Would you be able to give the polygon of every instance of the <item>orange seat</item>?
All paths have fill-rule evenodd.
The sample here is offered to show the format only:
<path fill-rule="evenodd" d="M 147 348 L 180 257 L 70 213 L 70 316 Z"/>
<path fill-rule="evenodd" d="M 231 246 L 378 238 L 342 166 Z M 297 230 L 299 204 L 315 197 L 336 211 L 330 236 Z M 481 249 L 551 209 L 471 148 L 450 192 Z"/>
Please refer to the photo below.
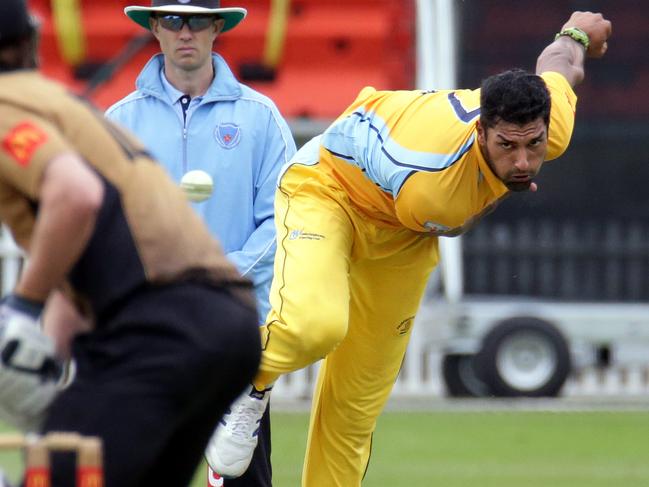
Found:
<path fill-rule="evenodd" d="M 333 118 L 352 101 L 363 86 L 372 85 L 379 89 L 406 89 L 414 87 L 414 7 L 411 0 L 292 0 L 282 55 L 273 81 L 244 80 L 247 84 L 271 97 L 286 117 Z M 80 0 L 82 19 L 86 45 L 85 63 L 97 65 L 114 59 L 134 37 L 141 36 L 145 31 L 124 16 L 123 7 L 134 4 L 149 4 L 145 1 L 116 0 L 109 2 L 102 0 Z M 217 39 L 215 49 L 226 58 L 236 75 L 243 66 L 263 63 L 270 4 L 269 0 L 223 1 L 223 7 L 241 5 L 248 9 L 248 17 L 236 29 Z M 60 80 L 77 92 L 83 92 L 88 81 L 74 78 L 79 67 L 67 66 L 60 53 L 57 36 L 52 22 L 50 0 L 29 0 L 30 6 L 43 18 L 41 55 L 43 72 Z M 146 61 L 159 49 L 152 38 L 152 43 L 136 55 L 109 80 L 93 91 L 92 100 L 104 109 L 134 89 L 135 78 Z"/>

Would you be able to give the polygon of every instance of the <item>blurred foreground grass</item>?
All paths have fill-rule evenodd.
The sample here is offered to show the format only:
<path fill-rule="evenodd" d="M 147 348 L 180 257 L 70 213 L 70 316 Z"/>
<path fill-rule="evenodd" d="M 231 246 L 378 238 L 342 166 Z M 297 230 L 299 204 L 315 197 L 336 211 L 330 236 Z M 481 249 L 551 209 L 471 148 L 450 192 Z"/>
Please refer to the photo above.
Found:
<path fill-rule="evenodd" d="M 374 438 L 372 459 L 362 487 L 521 487 L 644 487 L 649 485 L 649 412 L 501 412 L 439 412 L 423 413 L 387 412 L 380 418 Z M 274 487 L 299 487 L 308 415 L 300 413 L 275 413 L 272 418 Z M 17 453 L 0 452 L 0 464 L 15 480 L 22 466 Z M 191 487 L 206 486 L 205 467 L 201 466 Z"/>

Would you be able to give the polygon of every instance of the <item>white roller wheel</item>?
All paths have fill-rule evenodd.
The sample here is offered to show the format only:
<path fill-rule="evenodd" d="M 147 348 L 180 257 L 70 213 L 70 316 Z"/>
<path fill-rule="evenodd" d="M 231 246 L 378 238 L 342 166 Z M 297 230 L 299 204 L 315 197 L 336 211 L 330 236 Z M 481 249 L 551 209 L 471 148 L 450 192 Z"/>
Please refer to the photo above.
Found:
<path fill-rule="evenodd" d="M 481 379 L 485 382 L 492 394 L 503 397 L 526 396 L 530 397 L 555 396 L 559 394 L 571 370 L 571 359 L 567 341 L 558 329 L 551 323 L 534 317 L 518 317 L 505 320 L 495 325 L 483 339 L 481 350 L 476 357 L 475 366 Z"/>
<path fill-rule="evenodd" d="M 533 391 L 538 389 L 549 381 L 557 368 L 557 354 L 554 346 L 545 336 L 531 331 L 523 331 L 515 333 L 503 340 L 496 358 L 496 365 L 501 378 L 512 387 L 521 391 Z"/>

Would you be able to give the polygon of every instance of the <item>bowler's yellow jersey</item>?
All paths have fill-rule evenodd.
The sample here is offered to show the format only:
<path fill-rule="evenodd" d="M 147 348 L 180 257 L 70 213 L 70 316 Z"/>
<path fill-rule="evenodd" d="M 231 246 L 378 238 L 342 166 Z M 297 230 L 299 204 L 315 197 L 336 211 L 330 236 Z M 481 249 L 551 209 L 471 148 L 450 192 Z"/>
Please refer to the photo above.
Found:
<path fill-rule="evenodd" d="M 369 87 L 362 90 L 350 107 L 325 131 L 320 140 L 319 161 L 345 190 L 355 208 L 378 224 L 394 227 L 406 227 L 416 231 L 448 236 L 462 233 L 508 194 L 508 189 L 494 174 L 483 157 L 477 141 L 477 121 L 479 117 L 480 90 L 426 91 L 378 91 Z M 568 146 L 574 125 L 574 116 L 577 98 L 567 80 L 560 73 L 548 72 L 542 75 L 551 95 L 551 114 L 547 160 L 559 157 Z"/>

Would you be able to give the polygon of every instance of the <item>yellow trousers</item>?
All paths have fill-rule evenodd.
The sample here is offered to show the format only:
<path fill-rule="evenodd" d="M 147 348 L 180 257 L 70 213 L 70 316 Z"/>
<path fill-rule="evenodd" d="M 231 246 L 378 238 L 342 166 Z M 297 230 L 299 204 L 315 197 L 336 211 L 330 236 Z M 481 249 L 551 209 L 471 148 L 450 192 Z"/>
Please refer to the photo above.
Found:
<path fill-rule="evenodd" d="M 323 359 L 314 396 L 302 482 L 302 487 L 359 487 L 369 459 L 372 433 L 398 374 L 406 349 L 412 324 L 430 273 L 438 260 L 437 239 L 402 228 L 378 226 L 355 210 L 347 195 L 320 165 L 311 166 L 293 165 L 283 177 L 275 201 L 275 215 L 278 241 L 273 284 L 271 290 L 271 311 L 262 332 L 264 350 L 259 374 L 255 382 L 258 387 L 265 387 L 282 375 Z"/>

